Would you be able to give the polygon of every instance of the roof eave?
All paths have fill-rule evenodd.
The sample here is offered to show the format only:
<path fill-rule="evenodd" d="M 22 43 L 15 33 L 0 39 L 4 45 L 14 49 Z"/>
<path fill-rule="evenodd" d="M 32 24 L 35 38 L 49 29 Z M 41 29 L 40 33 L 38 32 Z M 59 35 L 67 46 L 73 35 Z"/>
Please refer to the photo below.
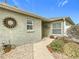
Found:
<path fill-rule="evenodd" d="M 46 20 L 46 18 L 41 16 L 36 15 L 32 13 L 27 12 L 20 10 L 17 8 L 11 7 L 7 5 L 3 4 L 0 4 L 0 8 L 3 8 L 14 12 L 19 13 L 26 15 L 37 18 L 43 20 L 43 19 Z"/>
<path fill-rule="evenodd" d="M 76 25 L 75 24 L 71 19 L 70 17 L 66 17 L 65 19 L 71 23 L 72 25 Z"/>

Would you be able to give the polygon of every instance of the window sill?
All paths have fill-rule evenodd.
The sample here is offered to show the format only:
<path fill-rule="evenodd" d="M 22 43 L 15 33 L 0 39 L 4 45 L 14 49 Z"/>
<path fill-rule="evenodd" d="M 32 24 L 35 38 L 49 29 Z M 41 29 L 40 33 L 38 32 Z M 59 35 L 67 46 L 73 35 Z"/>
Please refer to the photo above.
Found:
<path fill-rule="evenodd" d="M 32 33 L 36 31 L 33 30 L 27 30 L 27 33 Z"/>

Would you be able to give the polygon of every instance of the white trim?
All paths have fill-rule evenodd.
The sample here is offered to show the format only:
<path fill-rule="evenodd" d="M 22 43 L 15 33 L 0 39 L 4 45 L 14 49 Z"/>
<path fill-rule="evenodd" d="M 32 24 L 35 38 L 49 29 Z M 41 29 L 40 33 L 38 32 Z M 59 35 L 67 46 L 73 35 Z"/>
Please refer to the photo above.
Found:
<path fill-rule="evenodd" d="M 33 30 L 27 30 L 27 33 L 33 33 L 35 31 Z"/>
<path fill-rule="evenodd" d="M 66 33 L 66 22 L 65 18 L 63 18 L 64 22 L 64 36 Z"/>
<path fill-rule="evenodd" d="M 27 22 L 27 26 L 30 25 L 32 26 L 32 29 L 27 29 L 27 31 L 35 31 L 33 29 L 33 25 L 34 25 L 33 20 L 28 19 Z M 28 24 L 28 21 L 31 21 L 32 23 L 32 24 Z"/>
<path fill-rule="evenodd" d="M 61 34 L 53 34 L 53 29 L 62 29 L 62 22 L 54 22 L 57 23 L 61 23 L 61 28 L 53 28 L 53 22 L 52 24 L 52 28 L 51 28 L 52 30 L 52 34 L 55 35 L 61 35 L 62 33 L 62 32 L 61 30 Z"/>

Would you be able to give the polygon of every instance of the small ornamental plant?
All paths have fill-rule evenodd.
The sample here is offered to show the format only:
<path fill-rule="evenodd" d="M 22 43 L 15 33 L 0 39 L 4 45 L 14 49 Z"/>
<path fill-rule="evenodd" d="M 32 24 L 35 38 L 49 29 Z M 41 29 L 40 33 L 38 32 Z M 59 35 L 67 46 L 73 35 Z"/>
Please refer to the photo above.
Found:
<path fill-rule="evenodd" d="M 53 51 L 58 52 L 62 52 L 62 48 L 64 45 L 64 41 L 62 40 L 56 40 L 52 41 L 52 43 L 50 45 Z"/>
<path fill-rule="evenodd" d="M 4 52 L 7 53 L 10 51 L 11 51 L 11 45 L 9 44 L 5 45 L 3 47 Z"/>

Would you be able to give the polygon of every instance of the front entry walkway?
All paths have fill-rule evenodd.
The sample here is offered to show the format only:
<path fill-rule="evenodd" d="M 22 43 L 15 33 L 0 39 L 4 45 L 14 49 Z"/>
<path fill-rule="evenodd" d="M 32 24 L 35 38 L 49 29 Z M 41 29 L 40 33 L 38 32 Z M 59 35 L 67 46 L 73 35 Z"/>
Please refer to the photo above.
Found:
<path fill-rule="evenodd" d="M 34 44 L 34 52 L 33 56 L 34 54 L 34 59 L 54 59 L 54 58 L 51 53 L 50 53 L 46 47 L 46 46 L 52 42 L 53 40 L 54 39 L 44 38 L 45 39 L 39 42 Z"/>

